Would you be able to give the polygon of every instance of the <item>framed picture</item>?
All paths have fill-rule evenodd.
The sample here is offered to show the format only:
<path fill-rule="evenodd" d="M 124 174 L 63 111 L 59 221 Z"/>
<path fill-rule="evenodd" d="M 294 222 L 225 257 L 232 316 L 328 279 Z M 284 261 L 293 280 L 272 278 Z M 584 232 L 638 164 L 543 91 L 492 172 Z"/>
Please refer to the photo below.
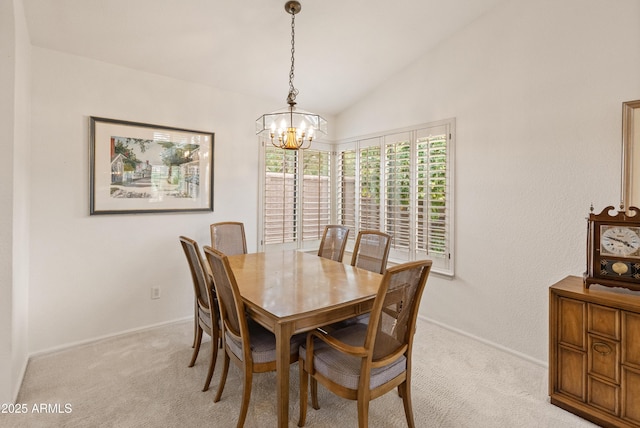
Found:
<path fill-rule="evenodd" d="M 90 215 L 203 211 L 213 211 L 213 175 L 214 133 L 204 132 L 102 118 L 91 116 L 90 121 Z"/>

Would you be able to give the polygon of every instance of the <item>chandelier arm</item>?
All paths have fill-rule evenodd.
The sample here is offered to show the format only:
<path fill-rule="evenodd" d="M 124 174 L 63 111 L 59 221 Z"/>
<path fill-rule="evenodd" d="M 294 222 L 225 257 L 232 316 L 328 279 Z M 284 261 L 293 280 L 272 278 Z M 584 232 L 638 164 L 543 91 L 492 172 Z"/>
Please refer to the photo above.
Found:
<path fill-rule="evenodd" d="M 308 145 L 304 146 L 304 140 L 303 142 L 299 147 L 300 150 L 305 150 L 310 148 L 311 144 L 311 140 L 309 139 L 306 140 L 307 144 Z"/>

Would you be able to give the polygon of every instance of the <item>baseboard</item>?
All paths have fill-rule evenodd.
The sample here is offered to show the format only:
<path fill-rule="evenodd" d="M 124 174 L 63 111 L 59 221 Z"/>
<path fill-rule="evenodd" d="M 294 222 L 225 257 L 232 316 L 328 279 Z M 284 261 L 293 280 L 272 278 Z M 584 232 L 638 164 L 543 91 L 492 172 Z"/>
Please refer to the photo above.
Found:
<path fill-rule="evenodd" d="M 548 369 L 548 361 L 542 361 L 520 352 L 483 338 L 453 327 L 430 318 L 419 315 L 418 318 L 430 323 L 434 324 L 445 329 L 456 333 L 503 351 L 522 359 L 526 360 L 540 366 Z"/>
<path fill-rule="evenodd" d="M 126 330 L 101 336 L 84 340 L 73 342 L 39 351 L 33 353 L 29 355 L 29 359 L 40 356 L 58 352 L 71 348 L 84 345 L 133 333 L 140 332 L 157 328 L 190 320 L 193 322 L 193 315 L 186 317 L 149 325 Z M 25 365 L 25 371 L 26 369 L 26 363 Z"/>

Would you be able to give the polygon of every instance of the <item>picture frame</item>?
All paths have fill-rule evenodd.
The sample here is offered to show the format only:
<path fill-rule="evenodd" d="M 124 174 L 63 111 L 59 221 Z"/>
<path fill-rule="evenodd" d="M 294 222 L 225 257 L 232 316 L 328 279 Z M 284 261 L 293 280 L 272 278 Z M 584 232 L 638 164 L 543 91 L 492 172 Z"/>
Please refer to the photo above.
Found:
<path fill-rule="evenodd" d="M 214 133 L 90 116 L 90 215 L 213 211 L 214 145 Z"/>

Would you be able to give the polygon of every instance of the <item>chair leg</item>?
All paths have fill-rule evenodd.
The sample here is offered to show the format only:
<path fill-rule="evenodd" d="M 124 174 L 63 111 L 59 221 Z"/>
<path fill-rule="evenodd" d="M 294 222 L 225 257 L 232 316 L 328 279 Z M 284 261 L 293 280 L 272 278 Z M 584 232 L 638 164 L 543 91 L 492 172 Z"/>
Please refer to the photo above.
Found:
<path fill-rule="evenodd" d="M 317 392 L 317 382 L 315 378 L 311 377 L 310 378 L 311 389 L 312 403 L 312 407 L 317 411 L 320 407 L 319 406 Z"/>
<path fill-rule="evenodd" d="M 410 382 L 406 381 L 398 387 L 402 388 L 401 389 L 401 395 L 403 402 L 407 424 L 409 428 L 414 428 L 415 426 L 413 415 L 411 398 L 410 387 Z"/>
<path fill-rule="evenodd" d="M 215 368 L 217 356 L 218 348 L 218 339 L 215 334 L 211 338 L 211 342 L 210 361 L 209 368 L 206 381 L 203 390 L 203 392 L 208 390 L 209 388 L 213 373 Z"/>
<path fill-rule="evenodd" d="M 369 403 L 369 399 L 362 399 L 359 397 L 357 402 L 358 414 L 358 428 L 368 428 L 368 417 Z"/>
<path fill-rule="evenodd" d="M 228 372 L 230 359 L 226 352 L 225 352 L 223 364 L 223 370 L 216 395 L 215 399 L 214 397 L 214 402 L 218 402 L 220 400 L 225 384 Z"/>
<path fill-rule="evenodd" d="M 194 352 L 193 352 L 191 361 L 188 367 L 193 367 L 196 361 L 198 355 L 203 333 L 202 328 L 198 325 L 196 329 L 196 336 L 194 346 Z"/>
<path fill-rule="evenodd" d="M 252 377 L 253 373 L 251 367 L 245 367 L 244 374 L 243 393 L 243 397 L 238 421 L 237 428 L 242 428 L 246 419 L 251 394 L 252 384 Z"/>
<path fill-rule="evenodd" d="M 300 388 L 300 411 L 298 424 L 299 428 L 304 426 L 306 421 L 307 406 L 308 396 L 308 374 L 304 367 L 304 360 L 299 359 Z"/>

